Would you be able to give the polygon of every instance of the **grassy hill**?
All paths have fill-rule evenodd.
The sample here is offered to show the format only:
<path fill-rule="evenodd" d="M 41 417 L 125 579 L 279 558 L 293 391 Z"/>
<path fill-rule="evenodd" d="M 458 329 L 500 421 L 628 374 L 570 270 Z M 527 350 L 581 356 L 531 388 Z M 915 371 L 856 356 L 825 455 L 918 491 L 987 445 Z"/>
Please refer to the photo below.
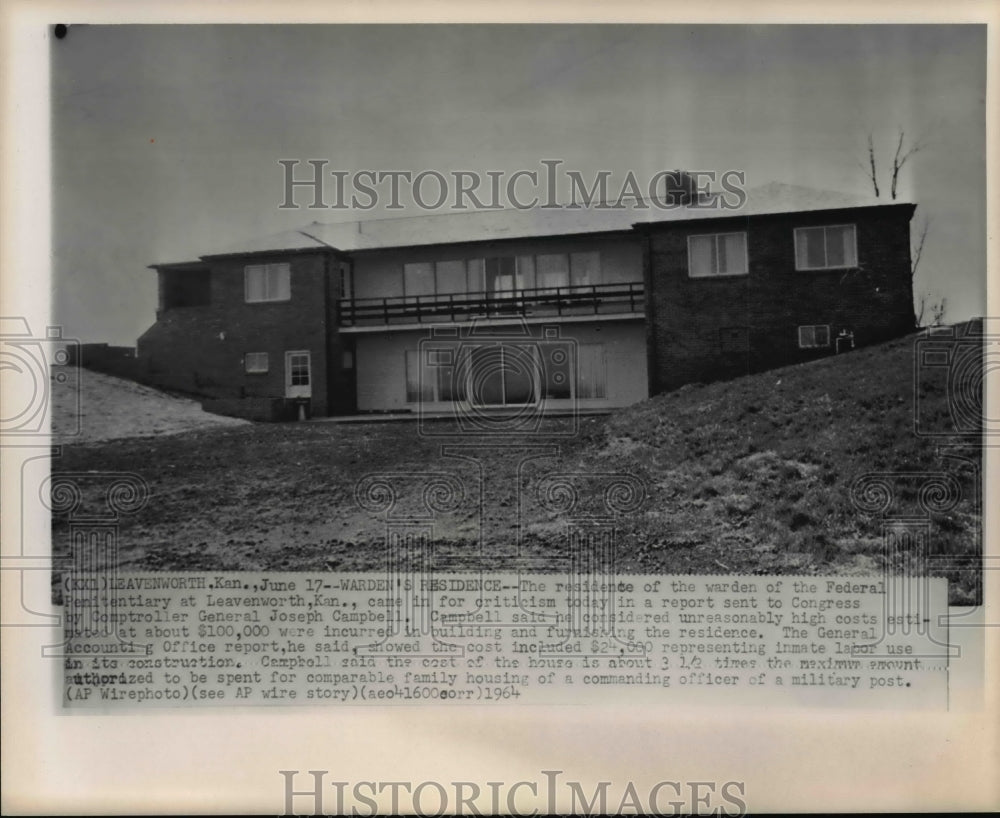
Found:
<path fill-rule="evenodd" d="M 979 599 L 980 510 L 977 489 L 978 446 L 956 438 L 947 454 L 939 451 L 941 441 L 914 435 L 914 337 L 723 383 L 689 386 L 606 417 L 582 418 L 577 435 L 565 440 L 507 438 L 505 446 L 479 452 L 479 465 L 441 453 L 442 438 L 419 437 L 416 423 L 344 424 L 326 422 L 203 429 L 159 438 L 135 438 L 67 446 L 54 471 L 129 471 L 141 475 L 151 489 L 149 503 L 139 512 L 121 520 L 121 569 L 224 570 L 373 570 L 383 568 L 384 520 L 359 506 L 355 487 L 372 472 L 410 474 L 399 493 L 397 511 L 420 502 L 421 480 L 431 471 L 455 475 L 465 494 L 436 522 L 434 559 L 438 571 L 513 569 L 566 571 L 569 555 L 564 513 L 533 501 L 535 488 L 547 473 L 575 474 L 584 502 L 598 502 L 602 474 L 630 473 L 644 483 L 648 500 L 636 511 L 618 518 L 618 567 L 622 573 L 754 573 L 878 575 L 883 569 L 882 520 L 852 502 L 852 484 L 868 472 L 892 472 L 893 516 L 921 514 L 920 493 L 925 473 L 950 474 L 961 499 L 930 517 L 932 553 L 949 555 L 950 562 L 931 571 L 950 577 L 952 604 L 970 603 Z M 947 391 L 930 382 L 921 386 L 921 410 L 940 423 L 949 417 Z M 67 546 L 66 520 L 55 518 L 53 543 L 57 552 Z M 84 487 L 85 504 L 100 504 L 98 489 Z M 564 432 L 572 421 L 553 418 L 545 428 Z M 539 443 L 560 447 L 552 456 L 536 457 Z M 449 442 L 472 443 L 457 436 Z"/>
<path fill-rule="evenodd" d="M 952 604 L 978 599 L 977 557 L 981 552 L 977 469 L 982 449 L 967 438 L 933 439 L 914 434 L 915 395 L 919 392 L 921 410 L 933 429 L 950 426 L 948 395 L 932 378 L 914 383 L 914 336 L 852 353 L 707 386 L 688 387 L 647 401 L 615 416 L 593 432 L 590 452 L 581 452 L 584 462 L 592 458 L 641 469 L 653 479 L 652 507 L 634 531 L 636 567 L 670 567 L 677 570 L 799 573 L 872 573 L 883 569 L 882 516 L 861 509 L 851 498 L 853 483 L 867 473 L 902 473 L 887 479 L 896 494 L 889 515 L 926 517 L 918 494 L 928 475 L 939 472 L 953 477 L 962 497 L 951 510 L 930 514 L 931 555 L 951 555 L 951 569 L 934 571 L 953 579 Z"/>

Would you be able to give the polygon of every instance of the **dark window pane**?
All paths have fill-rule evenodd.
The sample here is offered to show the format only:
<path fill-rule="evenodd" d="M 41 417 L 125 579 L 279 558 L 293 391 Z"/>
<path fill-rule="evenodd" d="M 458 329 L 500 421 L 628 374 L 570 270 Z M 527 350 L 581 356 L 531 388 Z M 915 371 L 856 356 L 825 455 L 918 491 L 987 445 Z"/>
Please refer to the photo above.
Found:
<path fill-rule="evenodd" d="M 506 345 L 503 348 L 503 365 L 505 396 L 505 404 L 510 405 L 530 404 L 535 402 L 535 369 L 534 346 Z"/>
<path fill-rule="evenodd" d="M 500 345 L 489 347 L 479 347 L 472 350 L 470 370 L 471 402 L 477 405 L 503 405 L 503 359 Z"/>

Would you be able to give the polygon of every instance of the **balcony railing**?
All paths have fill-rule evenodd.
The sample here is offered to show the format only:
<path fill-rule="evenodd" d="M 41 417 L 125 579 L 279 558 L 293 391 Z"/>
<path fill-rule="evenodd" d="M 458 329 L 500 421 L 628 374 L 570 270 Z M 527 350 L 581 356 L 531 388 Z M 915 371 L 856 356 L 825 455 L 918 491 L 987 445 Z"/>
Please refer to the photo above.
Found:
<path fill-rule="evenodd" d="M 341 327 L 396 324 L 454 322 L 480 317 L 526 316 L 580 316 L 610 314 L 642 313 L 644 309 L 644 285 L 640 282 L 525 289 L 499 292 L 484 292 L 346 299 L 339 300 Z"/>

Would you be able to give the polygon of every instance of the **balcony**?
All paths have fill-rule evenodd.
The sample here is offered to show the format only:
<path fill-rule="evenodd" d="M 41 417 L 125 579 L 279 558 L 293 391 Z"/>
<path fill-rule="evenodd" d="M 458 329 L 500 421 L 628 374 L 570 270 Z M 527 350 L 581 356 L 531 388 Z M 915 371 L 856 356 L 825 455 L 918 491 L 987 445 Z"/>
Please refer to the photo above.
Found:
<path fill-rule="evenodd" d="M 376 326 L 380 325 L 460 322 L 479 317 L 564 317 L 576 316 L 585 319 L 589 316 L 616 314 L 642 315 L 644 311 L 644 286 L 641 282 L 524 289 L 509 291 L 345 299 L 339 301 L 341 327 Z"/>

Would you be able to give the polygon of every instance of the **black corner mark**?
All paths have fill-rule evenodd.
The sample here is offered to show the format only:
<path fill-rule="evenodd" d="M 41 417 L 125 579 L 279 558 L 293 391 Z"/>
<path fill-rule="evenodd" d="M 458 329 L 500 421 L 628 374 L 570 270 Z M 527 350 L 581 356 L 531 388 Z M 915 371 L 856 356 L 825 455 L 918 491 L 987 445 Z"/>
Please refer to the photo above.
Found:
<path fill-rule="evenodd" d="M 54 27 L 54 34 L 57 39 L 63 39 L 67 36 L 68 32 L 68 26 L 65 24 L 56 24 Z"/>

